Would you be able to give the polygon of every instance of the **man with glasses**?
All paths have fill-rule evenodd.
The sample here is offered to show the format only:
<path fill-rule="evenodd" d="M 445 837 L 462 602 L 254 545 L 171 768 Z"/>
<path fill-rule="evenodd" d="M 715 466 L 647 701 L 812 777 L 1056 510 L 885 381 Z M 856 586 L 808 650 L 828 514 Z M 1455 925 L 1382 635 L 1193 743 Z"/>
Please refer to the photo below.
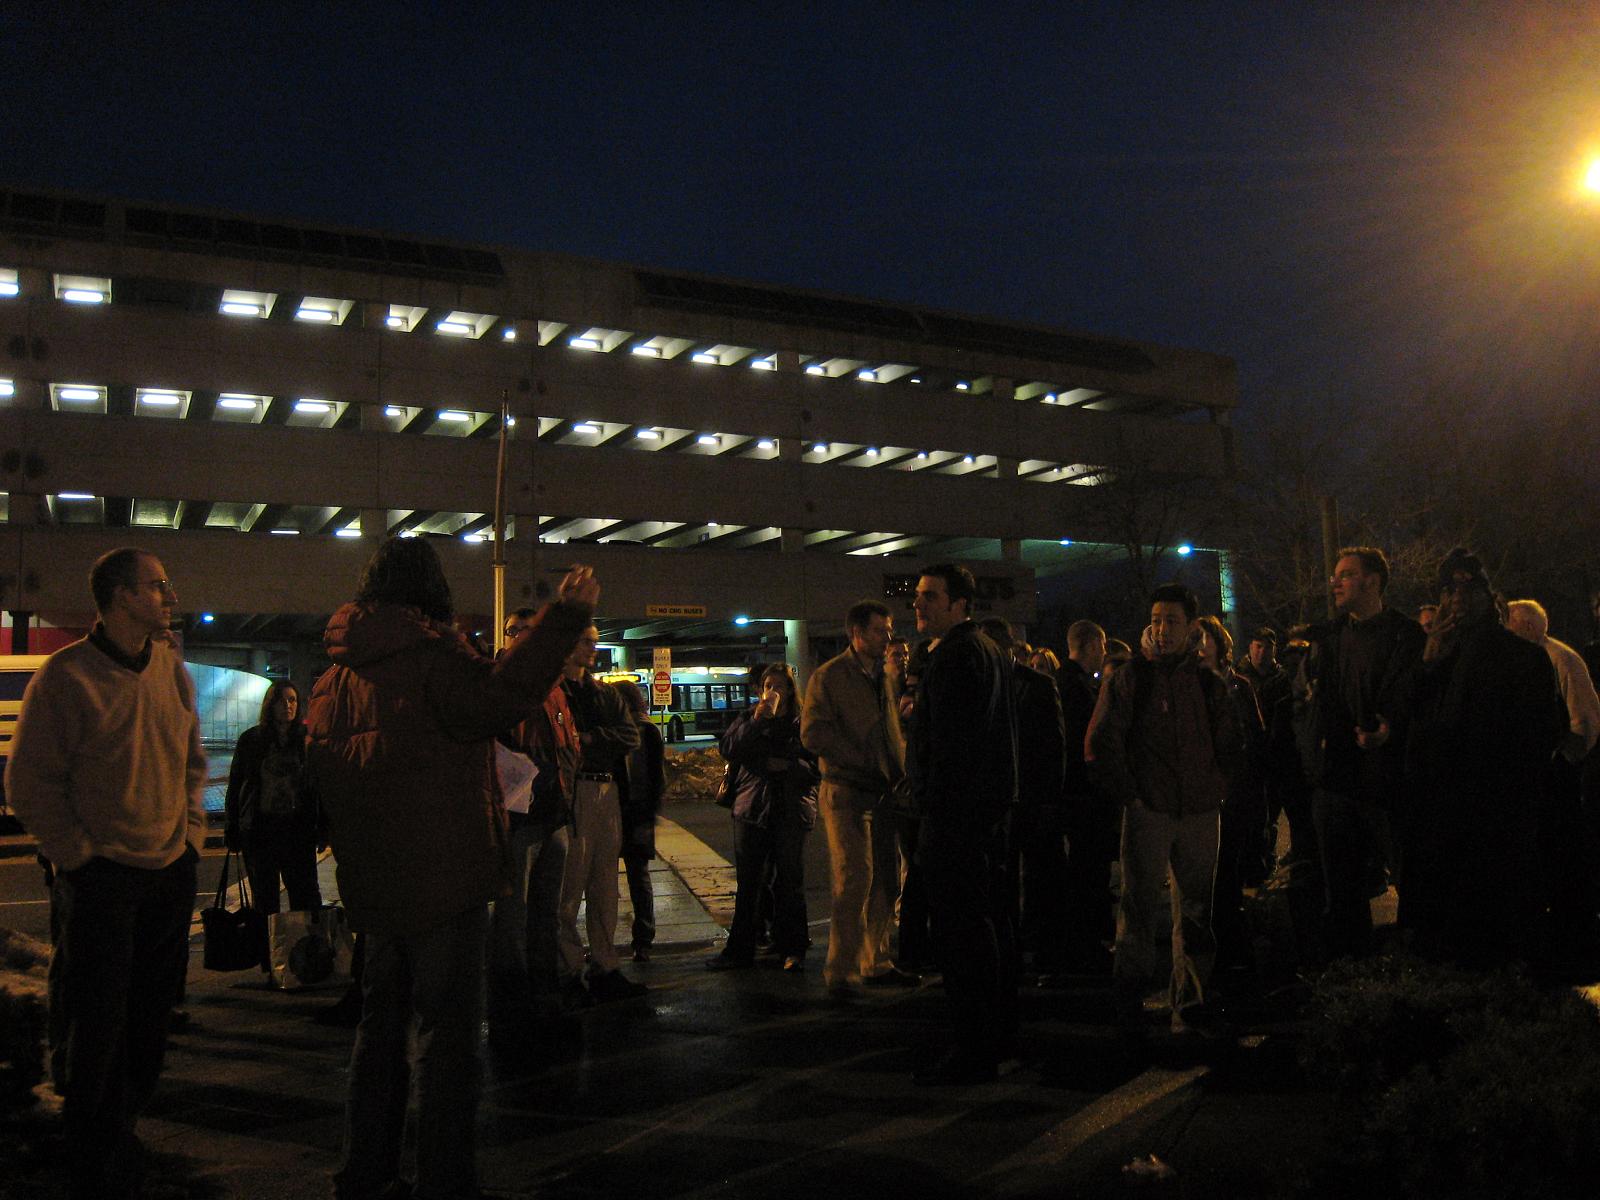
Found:
<path fill-rule="evenodd" d="M 1331 956 L 1364 955 L 1372 949 L 1371 895 L 1385 886 L 1381 873 L 1396 862 L 1389 818 L 1396 801 L 1402 765 L 1405 687 L 1421 656 L 1424 636 L 1419 623 L 1383 603 L 1390 567 L 1382 551 L 1365 545 L 1341 549 L 1329 582 L 1338 616 L 1306 630 L 1311 649 L 1306 671 L 1313 682 L 1314 730 L 1309 775 L 1313 790 L 1313 818 L 1324 875 L 1326 944 Z"/>
<path fill-rule="evenodd" d="M 60 1079 L 73 1197 L 118 1197 L 138 1193 L 143 1151 L 133 1132 L 137 1117 L 153 1095 L 162 1066 L 170 1010 L 180 993 L 188 961 L 188 933 L 196 892 L 196 866 L 206 833 L 202 796 L 206 775 L 191 680 L 167 632 L 177 597 L 158 558 L 132 547 L 113 550 L 95 562 L 89 579 L 99 619 L 89 636 L 54 653 L 28 685 L 6 773 L 6 792 L 16 813 L 54 867 L 52 1000 L 65 1010 L 51 1014 L 52 1030 L 65 1030 L 64 1079 Z"/>

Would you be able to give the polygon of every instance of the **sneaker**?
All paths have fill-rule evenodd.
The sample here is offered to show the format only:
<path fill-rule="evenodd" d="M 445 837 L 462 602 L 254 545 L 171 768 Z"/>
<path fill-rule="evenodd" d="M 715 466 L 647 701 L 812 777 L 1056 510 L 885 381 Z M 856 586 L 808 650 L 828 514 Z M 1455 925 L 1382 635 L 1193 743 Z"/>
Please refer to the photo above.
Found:
<path fill-rule="evenodd" d="M 645 995 L 648 990 L 646 986 L 630 980 L 622 974 L 620 970 L 614 969 L 591 978 L 589 986 L 589 992 L 595 1003 L 608 1003 L 629 1000 Z"/>
<path fill-rule="evenodd" d="M 800 973 L 804 971 L 804 956 L 798 955 L 786 955 L 783 960 L 781 970 L 787 973 Z"/>

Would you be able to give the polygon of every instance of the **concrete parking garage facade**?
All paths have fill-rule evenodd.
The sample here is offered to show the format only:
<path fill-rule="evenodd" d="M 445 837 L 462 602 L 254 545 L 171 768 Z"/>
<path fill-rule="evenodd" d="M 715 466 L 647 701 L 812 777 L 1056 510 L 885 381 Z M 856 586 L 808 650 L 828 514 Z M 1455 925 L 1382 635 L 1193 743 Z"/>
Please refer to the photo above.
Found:
<path fill-rule="evenodd" d="M 386 534 L 436 535 L 461 610 L 492 612 L 490 529 L 502 395 L 509 407 L 507 605 L 538 602 L 573 559 L 595 563 L 613 636 L 642 644 L 685 636 L 686 622 L 783 621 L 790 644 L 837 628 L 844 608 L 865 595 L 906 602 L 906 577 L 936 558 L 966 560 L 984 583 L 984 607 L 1018 623 L 1034 617 L 1034 573 L 1056 561 L 1062 541 L 1109 538 L 1093 480 L 1127 469 L 1224 479 L 1232 468 L 1233 362 L 1210 354 L 952 313 L 557 255 L 55 193 L 0 188 L 0 485 L 7 497 L 0 537 L 0 605 L 64 625 L 86 618 L 86 570 L 104 549 L 134 541 L 163 557 L 189 614 L 324 614 L 349 597 L 364 559 Z"/>

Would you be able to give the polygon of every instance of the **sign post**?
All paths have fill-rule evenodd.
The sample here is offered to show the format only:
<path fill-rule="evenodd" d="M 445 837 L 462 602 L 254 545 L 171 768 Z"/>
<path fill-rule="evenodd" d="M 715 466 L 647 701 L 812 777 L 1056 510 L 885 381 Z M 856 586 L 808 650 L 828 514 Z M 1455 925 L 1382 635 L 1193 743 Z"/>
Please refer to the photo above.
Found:
<path fill-rule="evenodd" d="M 651 697 L 653 707 L 664 709 L 669 708 L 671 701 L 671 650 L 667 647 L 656 647 L 653 652 L 653 664 Z"/>

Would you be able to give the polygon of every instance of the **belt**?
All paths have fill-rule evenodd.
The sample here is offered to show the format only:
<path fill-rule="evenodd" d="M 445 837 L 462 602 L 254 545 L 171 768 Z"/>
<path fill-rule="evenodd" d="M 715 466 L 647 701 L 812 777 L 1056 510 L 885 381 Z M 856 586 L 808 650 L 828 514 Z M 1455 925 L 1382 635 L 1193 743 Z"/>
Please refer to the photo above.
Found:
<path fill-rule="evenodd" d="M 578 772 L 576 778 L 581 781 L 609 782 L 613 781 L 613 775 L 608 772 Z"/>

